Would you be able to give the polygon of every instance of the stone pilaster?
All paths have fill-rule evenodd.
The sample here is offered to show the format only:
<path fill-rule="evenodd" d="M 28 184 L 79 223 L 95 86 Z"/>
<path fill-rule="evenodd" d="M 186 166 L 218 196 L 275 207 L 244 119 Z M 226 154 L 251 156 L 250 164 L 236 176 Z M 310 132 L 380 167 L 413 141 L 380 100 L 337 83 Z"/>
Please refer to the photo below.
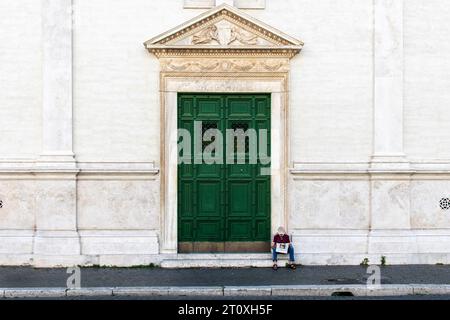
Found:
<path fill-rule="evenodd" d="M 36 164 L 39 178 L 36 183 L 36 192 L 35 231 L 33 251 L 34 266 L 76 265 L 80 263 L 80 241 L 77 229 L 76 182 L 76 164 L 73 151 L 72 106 L 72 0 L 42 0 L 43 95 L 42 118 L 42 153 Z"/>
<path fill-rule="evenodd" d="M 368 254 L 373 256 L 394 255 L 400 252 L 408 254 L 416 251 L 416 242 L 411 234 L 410 215 L 410 165 L 404 152 L 403 133 L 404 129 L 403 112 L 403 87 L 404 65 L 403 38 L 403 0 L 374 0 L 374 144 L 372 161 L 370 169 L 371 175 L 371 211 L 370 228 L 368 242 Z"/>
<path fill-rule="evenodd" d="M 234 6 L 234 0 L 216 0 L 216 1 L 215 5 L 217 6 L 219 5 L 226 4 L 230 6 Z"/>
<path fill-rule="evenodd" d="M 184 0 L 184 8 L 187 9 L 207 9 L 211 8 L 215 6 L 215 0 Z"/>
<path fill-rule="evenodd" d="M 43 98 L 42 121 L 42 150 L 39 164 L 60 169 L 65 168 L 74 168 L 73 137 L 72 118 L 72 0 L 43 0 L 42 5 L 43 77 Z"/>
<path fill-rule="evenodd" d="M 234 0 L 234 6 L 235 6 L 240 9 L 265 9 L 266 1 L 267 0 Z"/>

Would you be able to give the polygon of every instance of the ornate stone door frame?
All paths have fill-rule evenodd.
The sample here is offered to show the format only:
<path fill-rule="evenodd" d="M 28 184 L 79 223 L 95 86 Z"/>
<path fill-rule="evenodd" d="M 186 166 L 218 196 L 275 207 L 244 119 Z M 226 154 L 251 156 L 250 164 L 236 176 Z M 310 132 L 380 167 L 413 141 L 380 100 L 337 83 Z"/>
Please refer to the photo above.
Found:
<path fill-rule="evenodd" d="M 289 156 L 288 87 L 290 59 L 301 50 L 303 43 L 290 37 L 271 27 L 250 17 L 236 9 L 223 4 L 145 43 L 146 48 L 159 58 L 161 67 L 160 81 L 161 103 L 161 226 L 160 248 L 161 253 L 177 253 L 177 195 L 177 97 L 179 92 L 244 93 L 271 93 L 271 210 L 272 232 L 280 225 L 287 225 L 287 177 Z"/>
<path fill-rule="evenodd" d="M 209 76 L 186 74 L 165 74 L 161 77 L 163 86 L 161 91 L 163 123 L 162 121 L 162 163 L 164 175 L 162 185 L 162 220 L 161 251 L 167 253 L 173 253 L 177 251 L 177 125 L 177 96 L 179 92 L 208 92 L 235 93 L 239 92 L 246 93 L 271 93 L 271 144 L 272 148 L 271 171 L 272 230 L 276 230 L 277 226 L 286 224 L 286 203 L 287 141 L 286 108 L 287 92 L 285 86 L 287 78 L 286 74 L 273 75 L 269 77 L 259 76 L 250 77 L 245 74 L 240 75 L 230 74 L 220 76 L 214 75 Z"/>

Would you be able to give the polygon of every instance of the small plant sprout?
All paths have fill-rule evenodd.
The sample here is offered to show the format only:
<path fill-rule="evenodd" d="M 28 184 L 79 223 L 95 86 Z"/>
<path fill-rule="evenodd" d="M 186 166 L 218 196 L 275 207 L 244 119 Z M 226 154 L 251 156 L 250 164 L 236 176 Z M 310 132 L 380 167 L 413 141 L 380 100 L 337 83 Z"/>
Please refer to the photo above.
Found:
<path fill-rule="evenodd" d="M 368 258 L 364 258 L 362 262 L 359 264 L 362 266 L 368 266 L 369 264 L 369 259 Z"/>

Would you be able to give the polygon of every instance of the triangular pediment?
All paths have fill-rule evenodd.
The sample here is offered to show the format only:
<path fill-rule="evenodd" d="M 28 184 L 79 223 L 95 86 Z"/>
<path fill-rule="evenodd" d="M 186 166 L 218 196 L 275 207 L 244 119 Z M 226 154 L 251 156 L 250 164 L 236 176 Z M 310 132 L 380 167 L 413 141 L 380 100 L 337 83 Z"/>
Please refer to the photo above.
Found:
<path fill-rule="evenodd" d="M 254 54 L 275 53 L 279 55 L 293 56 L 301 50 L 303 43 L 300 41 L 289 36 L 274 28 L 269 26 L 233 7 L 223 4 L 208 11 L 199 16 L 144 43 L 144 44 L 149 51 L 158 55 L 176 55 L 189 53 L 196 54 L 200 53 L 204 54 L 226 52 L 236 53 L 251 52 Z"/>

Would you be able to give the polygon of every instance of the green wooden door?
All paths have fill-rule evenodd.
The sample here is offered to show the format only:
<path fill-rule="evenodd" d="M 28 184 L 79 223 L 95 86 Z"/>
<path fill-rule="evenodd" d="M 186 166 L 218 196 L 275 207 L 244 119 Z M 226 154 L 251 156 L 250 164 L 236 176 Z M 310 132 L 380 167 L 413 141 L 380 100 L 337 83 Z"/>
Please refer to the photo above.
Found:
<path fill-rule="evenodd" d="M 259 156 L 256 162 L 252 156 L 261 152 L 270 156 L 270 94 L 178 94 L 178 128 L 190 133 L 190 151 L 181 150 L 179 156 L 186 160 L 178 165 L 178 230 L 179 252 L 267 252 L 270 244 L 270 174 L 270 163 L 261 163 Z M 218 138 L 211 138 L 211 141 L 200 141 L 208 129 L 216 129 L 222 133 L 222 155 L 218 149 L 211 153 L 215 160 L 214 164 L 205 160 L 205 148 Z M 246 143 L 238 150 L 238 138 L 227 139 L 227 129 L 234 131 Z M 226 141 L 231 140 L 232 152 L 227 152 Z M 266 129 L 266 142 L 259 134 Z M 256 129 L 255 135 L 251 136 L 248 129 Z M 241 134 L 248 133 L 248 138 Z M 195 144 L 196 137 L 200 143 Z"/>

